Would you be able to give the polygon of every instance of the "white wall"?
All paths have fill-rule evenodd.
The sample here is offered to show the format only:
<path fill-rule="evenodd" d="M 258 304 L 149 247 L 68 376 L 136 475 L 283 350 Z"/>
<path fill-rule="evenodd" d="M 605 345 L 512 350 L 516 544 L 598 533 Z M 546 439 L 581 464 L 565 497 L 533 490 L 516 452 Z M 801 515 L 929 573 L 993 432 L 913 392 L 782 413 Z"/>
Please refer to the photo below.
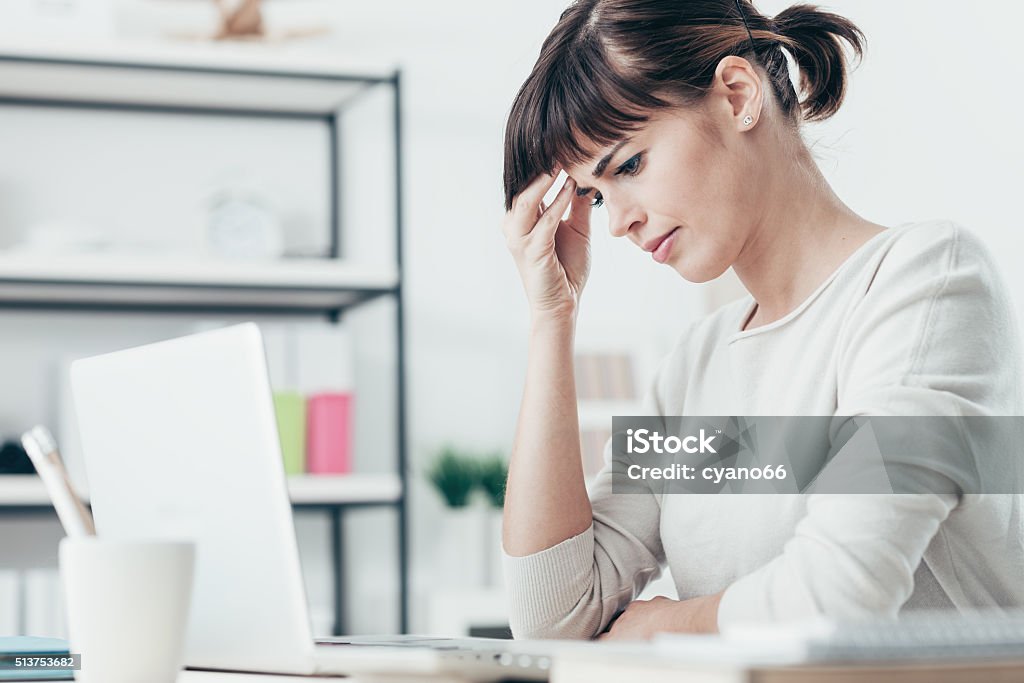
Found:
<path fill-rule="evenodd" d="M 1018 196 L 1024 172 L 1024 133 L 1016 121 L 1024 105 L 1024 94 L 1015 84 L 1024 79 L 1024 66 L 1018 54 L 1018 28 L 1024 17 L 1024 5 L 1007 0 L 982 7 L 921 0 L 881 1 L 837 0 L 827 6 L 857 22 L 868 38 L 868 51 L 862 64 L 853 74 L 847 101 L 836 117 L 810 131 L 821 166 L 840 196 L 864 217 L 887 225 L 938 217 L 956 219 L 981 236 L 992 250 L 1016 303 L 1018 317 L 1024 317 L 1024 274 L 1016 263 L 1024 242 Z M 791 3 L 775 0 L 759 3 L 766 12 L 777 12 Z"/>
<path fill-rule="evenodd" d="M 557 0 L 490 3 L 465 0 L 367 2 L 293 0 L 271 4 L 269 16 L 283 27 L 315 22 L 331 24 L 334 35 L 314 41 L 319 48 L 402 64 L 404 70 L 406 155 L 405 181 L 409 362 L 410 437 L 415 486 L 413 493 L 414 626 L 426 623 L 423 607 L 434 578 L 430 572 L 440 506 L 420 475 L 437 446 L 449 441 L 468 447 L 509 449 L 525 366 L 526 310 L 520 284 L 502 239 L 501 149 L 503 122 L 512 98 L 564 4 Z M 869 38 L 869 53 L 852 78 L 848 103 L 833 121 L 806 130 L 826 174 L 844 200 L 868 218 L 887 225 L 940 216 L 958 219 L 982 236 L 993 249 L 1023 317 L 1024 274 L 1015 264 L 1024 240 L 1018 233 L 1017 186 L 1022 178 L 1024 146 L 1018 122 L 1023 102 L 1017 85 L 1024 74 L 1016 49 L 1024 6 L 1008 0 L 975 7 L 916 0 L 836 0 L 830 7 L 859 23 Z M 580 322 L 580 343 L 624 345 L 652 359 L 664 352 L 680 328 L 702 312 L 702 288 L 686 283 L 624 242 L 608 237 L 602 211 L 595 213 L 594 266 Z M 118 30 L 136 36 L 156 34 L 162 25 L 201 26 L 208 14 L 203 4 L 130 1 L 119 2 Z M 46 354 L 61 346 L 27 329 L 20 319 L 4 318 L 0 344 L 0 362 L 23 357 L 29 347 Z M 319 521 L 298 521 L 314 599 L 327 600 Z M 371 589 L 357 604 L 353 627 L 367 631 L 394 627 Z M 388 538 L 388 521 L 383 517 L 351 532 L 355 547 Z M 386 568 L 366 566 L 352 570 L 360 586 L 390 586 Z M 103 334 L 102 322 L 79 320 L 73 333 L 91 337 Z M 761 2 L 770 13 L 789 3 Z M 47 318 L 40 329 L 50 330 L 63 324 Z M 8 392 L 27 391 L 22 382 Z"/>

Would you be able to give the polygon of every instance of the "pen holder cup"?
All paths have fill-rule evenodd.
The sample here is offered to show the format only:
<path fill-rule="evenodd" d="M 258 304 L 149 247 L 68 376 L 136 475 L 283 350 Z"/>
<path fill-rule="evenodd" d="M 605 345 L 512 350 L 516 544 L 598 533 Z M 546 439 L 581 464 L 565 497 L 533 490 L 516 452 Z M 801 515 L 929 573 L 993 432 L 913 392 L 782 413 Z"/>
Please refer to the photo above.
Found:
<path fill-rule="evenodd" d="M 81 653 L 81 669 L 75 672 L 75 680 L 86 683 L 174 683 L 183 663 L 185 635 L 192 590 L 196 545 L 191 542 L 164 541 L 106 540 L 96 536 L 63 538 L 59 545 L 60 570 L 65 596 L 71 653 Z"/>

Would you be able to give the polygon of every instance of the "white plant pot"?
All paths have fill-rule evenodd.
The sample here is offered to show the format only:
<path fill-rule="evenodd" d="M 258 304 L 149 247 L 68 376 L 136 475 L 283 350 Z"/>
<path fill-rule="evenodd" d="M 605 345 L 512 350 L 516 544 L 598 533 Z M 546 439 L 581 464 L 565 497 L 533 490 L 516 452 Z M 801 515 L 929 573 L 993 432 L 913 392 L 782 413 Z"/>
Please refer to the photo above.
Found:
<path fill-rule="evenodd" d="M 485 543 L 483 523 L 483 519 L 478 508 L 474 506 L 468 506 L 461 508 L 446 508 L 442 516 L 436 559 L 437 575 L 437 585 L 462 589 L 476 589 L 484 585 L 485 565 L 482 551 Z"/>

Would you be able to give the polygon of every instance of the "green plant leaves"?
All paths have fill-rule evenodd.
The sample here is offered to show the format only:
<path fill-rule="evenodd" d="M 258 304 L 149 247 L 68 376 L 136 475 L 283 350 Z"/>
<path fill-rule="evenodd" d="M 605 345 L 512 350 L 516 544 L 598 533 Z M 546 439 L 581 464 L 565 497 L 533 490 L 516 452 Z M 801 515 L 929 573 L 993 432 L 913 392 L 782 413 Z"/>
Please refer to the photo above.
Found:
<path fill-rule="evenodd" d="M 427 471 L 427 477 L 441 495 L 446 505 L 452 508 L 461 508 L 470 505 L 473 490 L 480 489 L 491 506 L 499 509 L 503 507 L 508 468 L 504 458 L 499 453 L 483 456 L 459 451 L 451 447 L 445 447 L 440 451 Z"/>
<path fill-rule="evenodd" d="M 478 467 L 478 484 L 492 507 L 499 509 L 503 508 L 504 503 L 506 482 L 508 474 L 508 466 L 501 454 L 494 454 L 481 461 Z"/>

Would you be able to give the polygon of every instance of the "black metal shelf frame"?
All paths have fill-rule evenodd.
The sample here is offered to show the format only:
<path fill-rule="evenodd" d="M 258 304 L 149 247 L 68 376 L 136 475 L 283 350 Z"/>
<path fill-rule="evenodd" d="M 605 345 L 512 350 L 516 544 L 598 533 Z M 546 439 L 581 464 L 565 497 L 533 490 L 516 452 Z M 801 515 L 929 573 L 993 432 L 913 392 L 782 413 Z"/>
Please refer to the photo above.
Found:
<path fill-rule="evenodd" d="M 327 126 L 329 145 L 329 183 L 330 257 L 336 259 L 341 257 L 341 150 L 340 117 L 351 103 L 377 85 L 393 88 L 395 235 L 395 265 L 398 275 L 397 285 L 383 290 L 363 291 L 353 287 L 357 300 L 353 305 L 380 297 L 393 297 L 395 301 L 396 369 L 396 462 L 401 488 L 396 501 L 296 504 L 295 509 L 321 510 L 329 513 L 334 603 L 334 635 L 346 635 L 344 568 L 342 546 L 342 517 L 345 510 L 353 508 L 393 507 L 396 515 L 399 586 L 399 628 L 403 634 L 409 630 L 409 595 L 408 480 L 406 378 L 403 279 L 402 105 L 401 92 L 402 75 L 399 69 L 386 76 L 333 73 L 242 69 L 214 66 L 164 64 L 157 62 L 128 62 L 31 56 L 0 53 L 0 62 L 100 69 L 107 68 L 263 79 L 267 78 L 362 84 L 361 88 L 336 104 L 334 110 L 324 113 L 264 108 L 238 108 L 167 103 L 137 103 L 108 100 L 79 100 L 50 97 L 0 96 L 0 106 L 64 108 L 146 113 L 233 117 L 250 117 L 319 121 Z M 72 302 L 0 301 L 0 309 L 144 312 L 222 313 L 322 315 L 332 323 L 338 322 L 343 314 L 342 307 L 305 309 L 288 307 L 173 305 L 157 306 Z M 51 507 L 20 506 L 0 510 L 0 514 L 52 512 Z"/>

